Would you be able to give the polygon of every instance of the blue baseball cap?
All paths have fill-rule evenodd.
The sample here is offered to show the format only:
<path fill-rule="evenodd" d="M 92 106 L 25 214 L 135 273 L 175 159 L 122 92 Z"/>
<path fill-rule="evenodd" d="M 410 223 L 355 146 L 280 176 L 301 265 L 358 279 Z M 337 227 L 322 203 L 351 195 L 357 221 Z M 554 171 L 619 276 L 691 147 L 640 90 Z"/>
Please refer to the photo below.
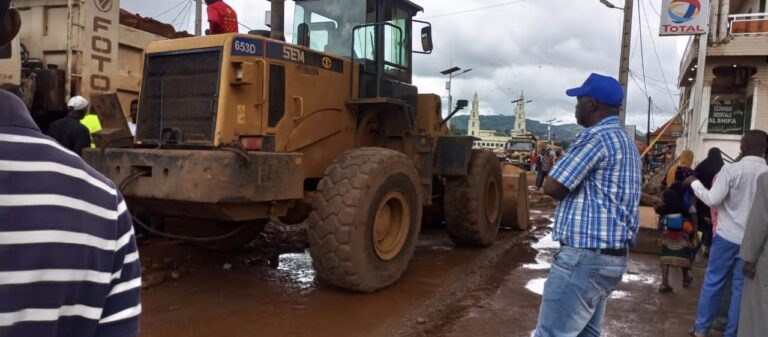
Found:
<path fill-rule="evenodd" d="M 624 95 L 624 91 L 618 81 L 612 77 L 592 73 L 581 87 L 570 89 L 566 91 L 566 95 L 573 97 L 578 97 L 585 96 L 593 98 L 600 103 L 618 108 L 622 106 Z"/>

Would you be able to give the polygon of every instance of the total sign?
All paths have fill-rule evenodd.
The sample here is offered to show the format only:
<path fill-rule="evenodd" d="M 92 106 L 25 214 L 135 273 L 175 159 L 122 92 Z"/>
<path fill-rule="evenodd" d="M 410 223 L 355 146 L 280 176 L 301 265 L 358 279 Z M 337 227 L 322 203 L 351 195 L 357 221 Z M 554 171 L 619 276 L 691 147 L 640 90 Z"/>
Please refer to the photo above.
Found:
<path fill-rule="evenodd" d="M 662 7 L 660 25 L 660 35 L 689 35 L 706 34 L 708 27 L 709 0 L 662 0 Z"/>

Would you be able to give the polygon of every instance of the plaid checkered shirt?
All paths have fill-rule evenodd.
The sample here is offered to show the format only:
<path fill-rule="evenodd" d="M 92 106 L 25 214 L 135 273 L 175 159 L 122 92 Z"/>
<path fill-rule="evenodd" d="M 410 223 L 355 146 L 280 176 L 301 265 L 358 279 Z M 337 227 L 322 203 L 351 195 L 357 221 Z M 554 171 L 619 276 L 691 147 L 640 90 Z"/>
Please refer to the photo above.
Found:
<path fill-rule="evenodd" d="M 574 141 L 567 152 L 556 164 L 549 176 L 569 189 L 570 193 L 558 205 L 556 209 L 553 233 L 553 240 L 561 242 L 568 246 L 579 248 L 618 249 L 629 247 L 635 243 L 639 224 L 639 205 L 642 181 L 640 156 L 636 146 L 623 129 L 617 116 L 610 116 L 584 131 Z"/>

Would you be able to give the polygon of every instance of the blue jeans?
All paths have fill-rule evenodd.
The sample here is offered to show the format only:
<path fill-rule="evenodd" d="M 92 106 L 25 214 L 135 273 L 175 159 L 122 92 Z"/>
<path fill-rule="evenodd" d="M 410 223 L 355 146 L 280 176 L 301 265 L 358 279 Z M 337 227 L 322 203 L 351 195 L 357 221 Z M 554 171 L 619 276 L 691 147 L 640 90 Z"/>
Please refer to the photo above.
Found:
<path fill-rule="evenodd" d="M 588 250 L 563 246 L 556 254 L 547 280 L 545 284 L 537 328 L 534 337 L 567 337 L 600 336 L 602 320 L 605 312 L 607 299 L 620 282 L 626 269 L 627 257 L 604 255 Z"/>
<path fill-rule="evenodd" d="M 724 289 L 730 273 L 732 280 L 730 305 L 728 311 L 728 320 L 725 332 L 726 337 L 737 337 L 741 297 L 744 280 L 742 269 L 743 263 L 739 256 L 740 245 L 728 241 L 716 235 L 713 240 L 708 264 L 700 296 L 694 329 L 696 333 L 705 334 L 710 330 L 713 321 L 717 315 Z"/>

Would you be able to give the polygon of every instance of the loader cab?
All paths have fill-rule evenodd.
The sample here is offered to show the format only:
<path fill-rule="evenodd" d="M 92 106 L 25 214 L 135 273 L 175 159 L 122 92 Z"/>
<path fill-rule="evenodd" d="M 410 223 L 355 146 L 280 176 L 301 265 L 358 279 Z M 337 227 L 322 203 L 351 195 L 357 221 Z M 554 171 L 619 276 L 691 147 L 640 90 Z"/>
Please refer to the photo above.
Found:
<path fill-rule="evenodd" d="M 412 84 L 412 60 L 413 46 L 412 39 L 413 18 L 423 8 L 407 0 L 295 0 L 293 43 L 319 51 L 351 59 L 359 78 L 358 85 L 351 88 L 351 97 L 365 98 L 389 97 L 415 104 L 418 89 Z M 428 23 L 421 22 L 425 27 L 422 31 L 423 51 L 416 52 L 431 53 L 431 28 Z"/>

